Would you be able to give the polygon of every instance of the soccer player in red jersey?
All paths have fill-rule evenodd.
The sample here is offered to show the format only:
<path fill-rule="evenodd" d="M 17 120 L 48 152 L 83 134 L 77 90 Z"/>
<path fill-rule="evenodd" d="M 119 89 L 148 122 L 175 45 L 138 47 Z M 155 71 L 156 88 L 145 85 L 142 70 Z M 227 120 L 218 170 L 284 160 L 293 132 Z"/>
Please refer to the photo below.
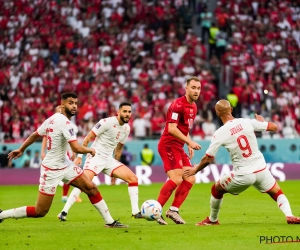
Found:
<path fill-rule="evenodd" d="M 186 80 L 186 92 L 185 96 L 175 99 L 168 109 L 165 129 L 158 144 L 158 150 L 163 162 L 165 171 L 170 179 L 161 188 L 159 196 L 157 200 L 163 207 L 170 197 L 175 189 L 176 189 L 174 200 L 170 208 L 166 213 L 166 217 L 172 219 L 177 224 L 186 224 L 179 214 L 179 209 L 186 198 L 195 181 L 195 177 L 191 176 L 184 179 L 182 175 L 184 170 L 192 167 L 190 160 L 194 154 L 194 150 L 198 150 L 202 148 L 197 142 L 192 141 L 189 135 L 189 131 L 192 127 L 195 118 L 197 114 L 197 107 L 195 103 L 198 99 L 200 94 L 201 88 L 200 80 L 196 77 L 192 77 Z M 162 225 L 167 225 L 167 222 L 162 217 L 157 220 L 157 222 Z M 187 143 L 189 156 L 184 152 L 183 145 Z"/>

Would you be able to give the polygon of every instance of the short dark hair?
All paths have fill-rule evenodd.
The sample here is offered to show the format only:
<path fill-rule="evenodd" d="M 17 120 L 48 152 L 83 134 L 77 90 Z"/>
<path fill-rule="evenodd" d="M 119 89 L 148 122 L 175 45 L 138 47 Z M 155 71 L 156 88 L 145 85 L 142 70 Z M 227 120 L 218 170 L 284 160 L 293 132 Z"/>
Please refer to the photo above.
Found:
<path fill-rule="evenodd" d="M 67 100 L 69 97 L 78 99 L 78 96 L 73 92 L 65 92 L 67 93 L 63 93 L 61 96 L 62 101 L 63 100 Z"/>
<path fill-rule="evenodd" d="M 131 108 L 131 103 L 127 102 L 122 102 L 121 104 L 120 102 L 119 109 L 120 109 L 124 106 L 130 106 Z"/>

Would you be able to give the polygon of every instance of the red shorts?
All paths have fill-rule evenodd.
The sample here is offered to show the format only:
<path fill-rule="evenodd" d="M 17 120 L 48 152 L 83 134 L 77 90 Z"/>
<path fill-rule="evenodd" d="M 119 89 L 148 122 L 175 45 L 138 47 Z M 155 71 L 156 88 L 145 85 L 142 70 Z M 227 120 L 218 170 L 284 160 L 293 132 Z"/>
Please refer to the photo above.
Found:
<path fill-rule="evenodd" d="M 192 167 L 192 165 L 188 156 L 184 151 L 183 148 L 166 146 L 161 146 L 163 145 L 158 144 L 158 151 L 161 157 L 162 161 L 164 165 L 165 172 L 167 172 L 170 170 L 178 169 L 182 169 L 184 165 L 184 167 Z"/>

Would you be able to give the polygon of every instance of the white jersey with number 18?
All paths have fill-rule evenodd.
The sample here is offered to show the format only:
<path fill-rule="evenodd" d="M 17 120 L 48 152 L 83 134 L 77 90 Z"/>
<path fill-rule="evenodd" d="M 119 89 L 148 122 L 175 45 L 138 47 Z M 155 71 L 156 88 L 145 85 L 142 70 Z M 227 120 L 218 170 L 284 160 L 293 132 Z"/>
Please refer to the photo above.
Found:
<path fill-rule="evenodd" d="M 67 167 L 71 162 L 67 156 L 68 143 L 77 140 L 73 125 L 68 119 L 67 117 L 60 113 L 56 113 L 50 117 L 38 128 L 36 132 L 41 136 L 46 136 L 47 140 L 47 153 L 42 163 L 42 165 L 48 168 L 53 169 L 59 169 Z"/>
<path fill-rule="evenodd" d="M 213 158 L 216 154 L 220 146 L 223 146 L 229 151 L 233 166 L 233 170 L 238 174 L 242 175 L 252 173 L 262 169 L 266 167 L 266 163 L 264 157 L 260 151 L 258 147 L 255 131 L 266 131 L 268 127 L 268 122 L 260 122 L 255 119 L 246 119 L 241 118 L 237 119 L 234 119 L 227 122 L 215 132 L 209 147 L 206 152 L 206 155 Z"/>

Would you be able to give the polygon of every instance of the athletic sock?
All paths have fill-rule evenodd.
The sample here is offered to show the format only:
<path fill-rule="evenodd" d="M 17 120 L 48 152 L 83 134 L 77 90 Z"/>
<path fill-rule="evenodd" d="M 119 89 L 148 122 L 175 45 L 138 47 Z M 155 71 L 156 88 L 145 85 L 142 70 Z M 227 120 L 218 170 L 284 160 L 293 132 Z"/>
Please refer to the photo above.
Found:
<path fill-rule="evenodd" d="M 75 203 L 81 192 L 81 190 L 77 188 L 73 188 L 73 189 L 68 198 L 67 202 L 66 202 L 64 207 L 62 211 L 66 212 L 67 214 L 69 210 L 74 203 Z"/>
<path fill-rule="evenodd" d="M 160 191 L 160 192 L 159 196 L 157 200 L 161 205 L 163 207 L 168 200 L 172 194 L 172 193 L 176 188 L 177 187 L 176 183 L 171 180 L 168 180 L 163 186 Z"/>
<path fill-rule="evenodd" d="M 2 211 L 0 214 L 0 219 L 14 218 L 16 219 L 28 217 L 36 217 L 35 208 L 36 207 L 28 206 L 24 206 L 22 207 L 16 208 Z"/>
<path fill-rule="evenodd" d="M 110 214 L 109 210 L 105 201 L 103 200 L 101 195 L 99 191 L 97 194 L 92 196 L 88 196 L 91 202 L 101 215 L 105 222 L 105 224 L 110 224 L 114 222 L 114 220 Z"/>
<path fill-rule="evenodd" d="M 215 184 L 214 184 L 211 189 L 210 207 L 211 209 L 210 215 L 209 217 L 210 221 L 214 222 L 218 220 L 219 210 L 220 212 L 220 207 L 222 203 L 223 199 L 223 194 L 219 193 L 216 188 Z"/>
<path fill-rule="evenodd" d="M 278 206 L 280 209 L 285 215 L 286 216 L 293 216 L 288 199 L 287 198 L 284 194 L 281 189 L 277 192 L 278 193 L 271 195 L 272 194 L 268 194 L 277 202 Z"/>
<path fill-rule="evenodd" d="M 63 187 L 63 192 L 62 196 L 65 197 L 63 196 L 68 196 L 68 193 L 70 186 L 69 184 L 65 184 L 64 182 Z"/>
<path fill-rule="evenodd" d="M 211 222 L 214 222 L 218 220 L 218 216 L 220 211 L 220 207 L 222 203 L 223 199 L 217 199 L 212 195 L 211 194 L 210 203 L 210 209 L 211 209 L 209 218 Z"/>
<path fill-rule="evenodd" d="M 181 184 L 177 187 L 175 194 L 174 200 L 172 204 L 172 207 L 178 208 L 178 210 L 186 198 L 189 192 L 193 185 L 193 184 L 185 180 L 183 180 Z"/>
<path fill-rule="evenodd" d="M 134 215 L 140 212 L 140 210 L 138 204 L 138 182 L 133 182 L 135 183 L 128 183 L 128 191 L 131 203 L 132 210 L 132 214 Z"/>
<path fill-rule="evenodd" d="M 293 216 L 289 202 L 287 198 L 284 194 L 280 194 L 277 198 L 277 202 L 278 206 L 280 209 L 285 215 L 286 216 Z"/>

